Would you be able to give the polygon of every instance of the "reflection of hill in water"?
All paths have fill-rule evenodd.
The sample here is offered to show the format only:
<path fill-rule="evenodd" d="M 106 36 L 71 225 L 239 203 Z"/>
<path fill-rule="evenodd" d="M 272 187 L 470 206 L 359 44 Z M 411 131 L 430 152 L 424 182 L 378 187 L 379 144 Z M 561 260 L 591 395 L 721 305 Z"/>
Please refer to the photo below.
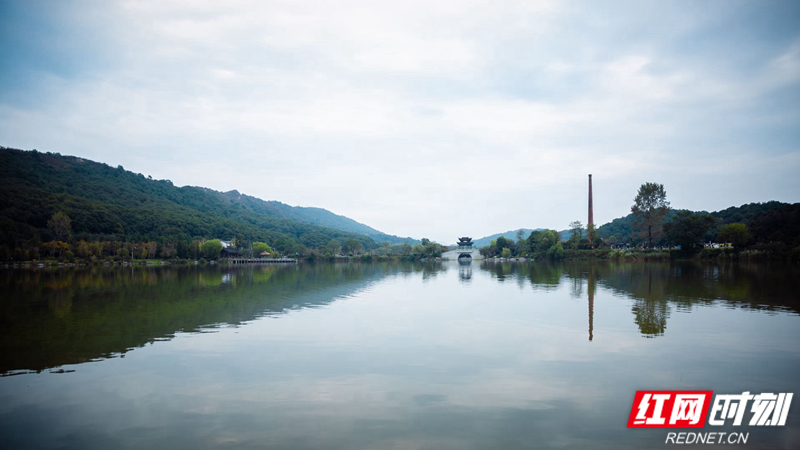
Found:
<path fill-rule="evenodd" d="M 415 276 L 425 282 L 436 277 L 448 265 L 374 264 L 314 264 L 294 266 L 147 268 L 125 270 L 109 268 L 0 271 L 0 374 L 18 370 L 42 370 L 63 365 L 111 357 L 153 341 L 172 338 L 177 331 L 194 332 L 206 327 L 222 324 L 236 325 L 267 315 L 279 315 L 291 309 L 321 306 L 350 295 L 387 276 Z M 717 265 L 653 263 L 568 263 L 474 263 L 459 267 L 458 278 L 461 283 L 472 283 L 483 270 L 497 282 L 513 283 L 548 292 L 565 284 L 575 298 L 587 298 L 589 340 L 595 333 L 593 315 L 597 286 L 633 300 L 632 311 L 635 322 L 644 336 L 664 335 L 671 310 L 690 310 L 693 306 L 723 301 L 728 307 L 800 313 L 800 268 L 784 265 Z"/>
<path fill-rule="evenodd" d="M 529 284 L 536 290 L 550 290 L 559 287 L 561 283 L 569 283 L 573 297 L 587 297 L 589 301 L 589 320 L 592 325 L 594 293 L 598 284 L 620 295 L 634 300 L 632 311 L 642 334 L 649 337 L 663 335 L 672 305 L 680 310 L 689 310 L 696 305 L 705 305 L 715 302 L 725 302 L 729 307 L 800 313 L 800 268 L 787 264 L 705 264 L 689 262 L 673 263 L 584 263 L 579 262 L 559 263 L 536 262 L 532 263 L 485 262 L 480 266 L 500 282 L 515 281 L 520 284 Z"/>
<path fill-rule="evenodd" d="M 290 309 L 320 306 L 349 295 L 388 275 L 423 270 L 406 265 L 319 264 L 321 265 L 240 267 L 227 269 L 218 267 L 146 268 L 127 270 L 100 268 L 86 269 L 0 272 L 0 330 L 0 374 L 15 370 L 42 370 L 53 367 L 111 357 L 156 340 L 172 338 L 177 331 L 191 332 L 219 324 L 239 324 L 266 315 L 280 314 Z M 423 276 L 434 276 L 437 269 L 427 267 Z"/>
<path fill-rule="evenodd" d="M 621 294 L 643 301 L 667 301 L 675 304 L 680 308 L 690 308 L 694 305 L 720 301 L 726 302 L 728 306 L 764 310 L 800 312 L 800 298 L 797 294 L 800 284 L 800 270 L 790 265 L 760 265 L 746 264 L 708 265 L 692 263 L 680 263 L 676 264 L 662 263 L 632 264 L 595 264 L 594 275 L 598 283 Z M 566 266 L 568 277 L 586 277 L 587 266 Z"/>

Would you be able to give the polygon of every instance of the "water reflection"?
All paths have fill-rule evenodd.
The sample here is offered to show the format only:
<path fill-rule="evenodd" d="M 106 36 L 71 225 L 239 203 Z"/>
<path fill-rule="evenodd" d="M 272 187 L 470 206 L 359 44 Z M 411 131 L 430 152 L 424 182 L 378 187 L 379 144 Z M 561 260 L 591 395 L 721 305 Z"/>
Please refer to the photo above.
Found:
<path fill-rule="evenodd" d="M 159 340 L 173 338 L 176 332 L 196 332 L 213 326 L 238 325 L 266 315 L 279 315 L 297 308 L 317 307 L 351 295 L 369 284 L 389 276 L 420 276 L 424 284 L 447 272 L 449 265 L 437 263 L 419 265 L 418 264 L 312 264 L 300 266 L 262 266 L 229 268 L 167 267 L 118 270 L 108 268 L 10 271 L 0 271 L 0 290 L 3 294 L 0 315 L 0 374 L 21 370 L 39 371 L 65 365 L 124 355 L 128 351 Z M 553 264 L 537 263 L 483 262 L 478 269 L 499 284 L 516 281 L 521 288 L 549 292 L 567 284 L 571 296 L 588 300 L 588 341 L 595 338 L 594 312 L 598 287 L 602 288 L 601 297 L 612 295 L 631 299 L 633 319 L 643 337 L 659 337 L 666 333 L 670 315 L 675 311 L 691 311 L 694 307 L 719 302 L 730 308 L 744 308 L 757 310 L 799 312 L 800 273 L 792 266 L 608 263 L 602 264 L 580 263 Z M 475 277 L 471 260 L 457 265 L 459 282 L 468 286 Z"/>
<path fill-rule="evenodd" d="M 463 258 L 458 260 L 459 268 L 459 280 L 464 283 L 469 283 L 472 278 L 472 259 Z"/>
<path fill-rule="evenodd" d="M 420 274 L 424 283 L 448 271 L 448 264 L 322 264 L 301 266 L 259 266 L 233 269 L 188 267 L 182 268 L 141 268 L 130 271 L 105 268 L 0 272 L 0 290 L 3 294 L 0 316 L 0 374 L 20 369 L 37 371 L 68 364 L 113 357 L 160 339 L 170 339 L 177 331 L 192 332 L 216 324 L 238 325 L 262 316 L 280 314 L 294 308 L 319 306 L 349 295 L 369 283 L 390 275 L 411 276 Z M 500 284 L 516 280 L 520 286 L 529 286 L 535 291 L 553 291 L 563 283 L 569 283 L 571 296 L 588 298 L 588 335 L 590 342 L 594 337 L 594 303 L 598 285 L 611 293 L 631 298 L 633 319 L 644 337 L 664 336 L 672 310 L 689 311 L 695 306 L 720 301 L 731 307 L 798 313 L 799 276 L 795 267 L 751 265 L 648 264 L 604 264 L 574 263 L 568 264 L 485 262 L 479 268 Z M 458 280 L 469 285 L 473 278 L 472 261 L 458 263 Z"/>
<path fill-rule="evenodd" d="M 632 264 L 473 263 L 469 264 L 306 264 L 295 267 L 157 268 L 0 272 L 0 367 L 3 371 L 30 370 L 50 372 L 0 378 L 0 446 L 12 448 L 214 448 L 223 446 L 237 448 L 650 448 L 663 442 L 664 430 L 628 430 L 624 427 L 635 389 L 711 389 L 721 392 L 766 391 L 797 392 L 800 362 L 797 308 L 798 270 L 779 266 Z M 750 428 L 752 446 L 798 448 L 800 416 L 791 415 L 783 429 Z"/>
<path fill-rule="evenodd" d="M 589 340 L 593 339 L 593 321 L 595 294 L 598 285 L 619 295 L 634 299 L 632 310 L 635 322 L 644 337 L 655 337 L 664 335 L 672 308 L 686 313 L 696 306 L 709 305 L 714 302 L 723 302 L 727 307 L 800 313 L 800 269 L 792 265 L 774 264 L 704 264 L 691 262 L 671 263 L 547 263 L 484 262 L 480 267 L 500 283 L 516 279 L 521 286 L 528 284 L 535 290 L 556 290 L 561 283 L 569 283 L 571 294 L 574 298 L 582 297 L 584 286 L 587 291 L 589 316 Z"/>
<path fill-rule="evenodd" d="M 588 287 L 588 299 L 589 321 L 589 341 L 592 341 L 593 337 L 593 327 L 594 305 L 594 294 L 596 286 L 596 282 L 594 276 L 595 267 L 593 266 L 589 268 Z"/>
<path fill-rule="evenodd" d="M 213 267 L 154 267 L 123 270 L 108 268 L 6 271 L 0 271 L 0 309 L 0 375 L 20 370 L 39 371 L 64 365 L 122 356 L 128 351 L 156 341 L 173 338 L 176 332 L 197 332 L 207 328 L 225 325 L 237 326 L 262 316 L 279 315 L 294 309 L 320 306 L 345 297 L 390 274 L 408 276 L 422 272 L 423 279 L 429 279 L 444 268 L 440 265 L 415 266 L 410 264 L 310 264 L 299 268 L 295 266 L 258 266 L 227 268 Z"/>

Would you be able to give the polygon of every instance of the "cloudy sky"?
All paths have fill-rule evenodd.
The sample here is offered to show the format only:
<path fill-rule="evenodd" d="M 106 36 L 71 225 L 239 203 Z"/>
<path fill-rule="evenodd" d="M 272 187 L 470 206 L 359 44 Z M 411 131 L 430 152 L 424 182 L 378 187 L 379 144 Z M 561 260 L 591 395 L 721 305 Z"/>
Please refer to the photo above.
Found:
<path fill-rule="evenodd" d="M 458 235 L 481 236 L 520 227 L 566 228 L 571 220 L 586 221 L 587 174 L 594 174 L 595 220 L 599 225 L 628 213 L 638 185 L 648 181 L 663 182 L 673 207 L 712 210 L 763 200 L 800 202 L 800 2 L 742 1 L 648 2 L 448 1 L 352 2 L 159 0 L 107 2 L 0 2 L 0 145 L 77 155 L 185 185 L 199 185 L 297 205 L 322 207 L 390 233 L 453 242 Z"/>

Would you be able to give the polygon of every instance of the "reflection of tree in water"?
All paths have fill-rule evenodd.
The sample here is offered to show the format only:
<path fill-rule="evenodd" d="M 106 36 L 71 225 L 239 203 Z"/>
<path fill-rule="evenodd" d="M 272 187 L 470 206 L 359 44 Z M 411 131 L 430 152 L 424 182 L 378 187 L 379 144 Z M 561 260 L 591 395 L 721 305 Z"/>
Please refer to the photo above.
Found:
<path fill-rule="evenodd" d="M 549 290 L 556 289 L 565 273 L 569 280 L 570 294 L 575 298 L 588 297 L 590 338 L 593 339 L 593 320 L 595 293 L 598 284 L 633 300 L 632 310 L 635 322 L 644 336 L 651 337 L 663 335 L 673 307 L 678 311 L 690 311 L 696 306 L 723 301 L 735 307 L 772 311 L 790 311 L 800 314 L 800 268 L 787 264 L 755 264 L 679 262 L 669 263 L 568 262 L 564 263 L 537 262 L 531 263 L 499 263 L 485 262 L 480 268 L 490 272 L 495 279 L 503 281 L 516 276 L 518 283 L 529 282 L 534 289 Z M 589 293 L 583 292 L 585 282 Z"/>
<path fill-rule="evenodd" d="M 489 271 L 494 279 L 502 282 L 511 277 L 517 272 L 518 266 L 519 265 L 505 262 L 484 261 L 481 266 L 481 269 Z"/>
<path fill-rule="evenodd" d="M 632 309 L 636 323 L 644 336 L 655 337 L 665 333 L 672 306 L 678 311 L 691 311 L 694 307 L 722 301 L 736 307 L 761 310 L 776 310 L 800 312 L 800 297 L 795 294 L 800 288 L 800 269 L 787 264 L 708 264 L 693 262 L 673 263 L 609 263 L 593 264 L 600 284 L 635 300 Z M 577 264 L 565 270 L 571 278 L 577 272 L 586 270 L 587 264 Z"/>
<path fill-rule="evenodd" d="M 528 278 L 535 289 L 552 290 L 557 288 L 564 273 L 563 265 L 559 263 L 555 263 L 537 264 L 539 263 L 530 265 L 527 275 Z"/>
<path fill-rule="evenodd" d="M 439 272 L 446 272 L 446 267 L 442 263 L 438 262 L 430 262 L 420 265 L 411 266 L 418 270 L 414 271 L 422 271 L 422 278 L 423 282 L 427 282 L 428 280 L 435 279 Z"/>
<path fill-rule="evenodd" d="M 75 269 L 0 271 L 0 291 L 3 301 L 0 310 L 0 374 L 15 370 L 36 370 L 111 357 L 155 341 L 172 338 L 177 331 L 190 332 L 221 324 L 237 325 L 265 315 L 275 316 L 299 307 L 316 307 L 349 295 L 376 280 L 405 271 L 433 276 L 440 268 L 397 264 L 306 264 L 302 266 L 170 267 L 154 267 L 125 270 L 99 267 Z"/>
<path fill-rule="evenodd" d="M 646 337 L 653 337 L 663 335 L 666 328 L 666 324 L 669 313 L 669 308 L 666 302 L 655 301 L 637 300 L 632 308 L 635 318 L 635 322 L 638 326 L 642 334 Z"/>
<path fill-rule="evenodd" d="M 546 262 L 527 263 L 515 262 L 503 262 L 485 261 L 480 266 L 481 270 L 488 271 L 495 280 L 502 282 L 509 280 L 516 279 L 521 287 L 527 282 L 535 289 L 544 289 L 549 290 L 557 288 L 563 275 L 563 265 Z"/>
<path fill-rule="evenodd" d="M 458 260 L 459 266 L 459 279 L 461 282 L 470 283 L 472 276 L 472 263 L 471 259 L 467 260 Z"/>
<path fill-rule="evenodd" d="M 663 335 L 666 328 L 666 324 L 670 310 L 665 297 L 665 289 L 669 280 L 669 274 L 664 271 L 669 268 L 661 265 L 656 266 L 644 264 L 634 268 L 630 276 L 631 295 L 635 300 L 632 310 L 636 322 L 643 336 L 652 337 Z"/>

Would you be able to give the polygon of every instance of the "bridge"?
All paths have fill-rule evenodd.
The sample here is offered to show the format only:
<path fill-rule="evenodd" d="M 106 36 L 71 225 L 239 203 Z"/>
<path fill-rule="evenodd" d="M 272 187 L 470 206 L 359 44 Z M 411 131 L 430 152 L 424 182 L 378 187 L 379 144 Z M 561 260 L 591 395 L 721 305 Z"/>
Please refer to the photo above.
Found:
<path fill-rule="evenodd" d="M 442 258 L 445 259 L 481 259 L 482 257 L 478 249 L 474 249 L 473 246 L 472 238 L 468 237 L 460 237 L 456 249 L 443 253 Z"/>
<path fill-rule="evenodd" d="M 455 250 L 450 250 L 442 254 L 442 259 L 449 260 L 457 260 L 460 256 L 465 255 L 469 255 L 473 259 L 483 259 L 483 257 L 480 253 L 478 249 L 471 249 L 465 250 L 453 249 Z"/>

